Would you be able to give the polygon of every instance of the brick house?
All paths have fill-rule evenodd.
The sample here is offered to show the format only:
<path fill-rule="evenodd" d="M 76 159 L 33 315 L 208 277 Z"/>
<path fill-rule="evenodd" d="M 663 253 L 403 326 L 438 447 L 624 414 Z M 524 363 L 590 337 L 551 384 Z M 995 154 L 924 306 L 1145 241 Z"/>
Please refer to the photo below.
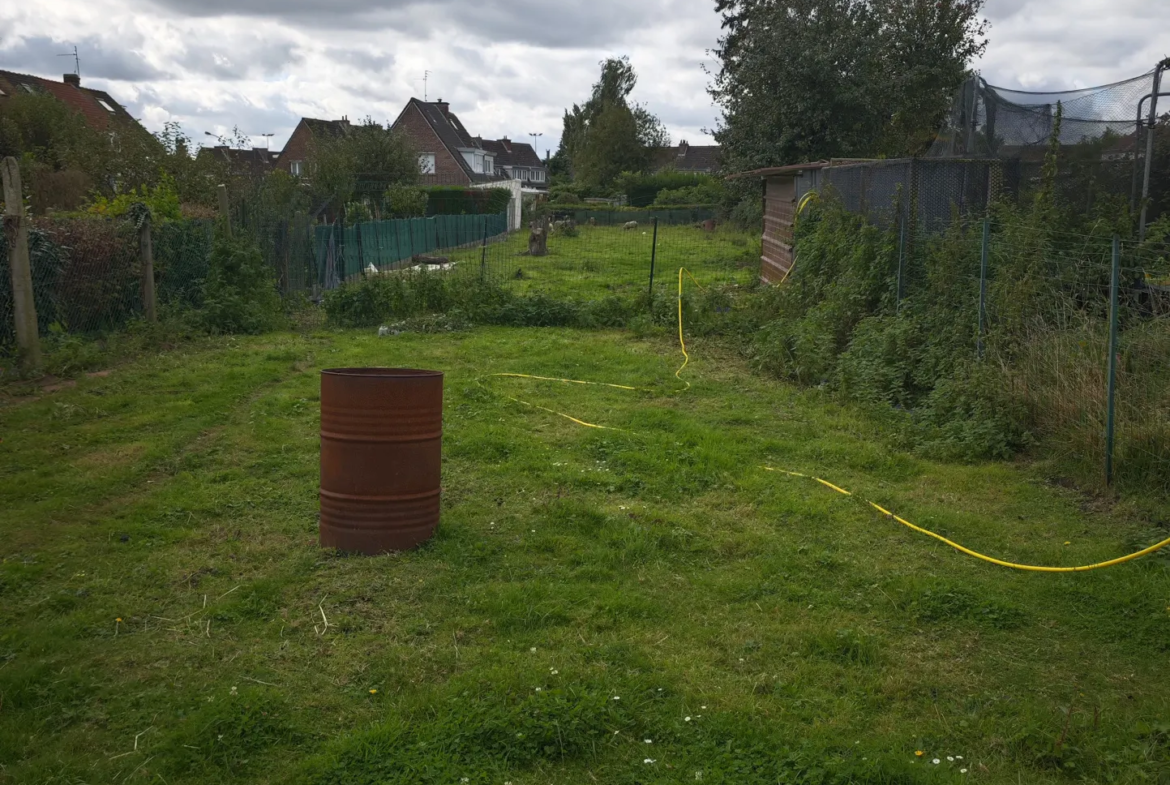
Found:
<path fill-rule="evenodd" d="M 494 155 L 495 169 L 497 175 L 501 173 L 509 179 L 517 180 L 529 187 L 543 189 L 548 187 L 548 175 L 547 168 L 530 144 L 519 142 L 514 142 L 506 137 L 499 140 L 483 140 L 482 145 L 485 151 Z"/>
<path fill-rule="evenodd" d="M 130 115 L 128 111 L 107 93 L 103 91 L 82 87 L 80 76 L 76 74 L 65 74 L 61 82 L 36 76 L 0 70 L 0 102 L 18 94 L 50 95 L 78 112 L 90 127 L 100 131 L 108 130 L 114 123 L 125 123 L 129 127 L 135 127 L 146 133 L 145 129 Z"/>
<path fill-rule="evenodd" d="M 720 165 L 721 147 L 717 145 L 690 145 L 684 140 L 676 147 L 667 147 L 655 149 L 653 157 L 653 168 L 657 171 L 670 168 L 680 172 L 699 174 L 712 174 L 719 170 Z"/>
<path fill-rule="evenodd" d="M 244 177 L 258 178 L 266 175 L 272 171 L 278 160 L 280 153 L 263 148 L 237 149 L 224 145 L 217 145 L 213 147 L 202 147 L 198 153 L 198 158 L 211 157 L 216 157 L 225 162 L 233 175 Z"/>
<path fill-rule="evenodd" d="M 276 155 L 274 166 L 296 176 L 305 174 L 304 168 L 314 139 L 333 139 L 349 134 L 351 127 L 348 119 L 343 117 L 340 121 L 324 120 L 302 117 L 282 151 Z"/>
<path fill-rule="evenodd" d="M 456 116 L 441 98 L 434 102 L 426 102 L 411 98 L 391 127 L 405 133 L 419 152 L 420 182 L 425 185 L 449 184 L 454 185 L 467 185 L 504 179 L 504 174 L 497 168 L 496 151 L 487 148 L 481 139 L 470 135 Z"/>

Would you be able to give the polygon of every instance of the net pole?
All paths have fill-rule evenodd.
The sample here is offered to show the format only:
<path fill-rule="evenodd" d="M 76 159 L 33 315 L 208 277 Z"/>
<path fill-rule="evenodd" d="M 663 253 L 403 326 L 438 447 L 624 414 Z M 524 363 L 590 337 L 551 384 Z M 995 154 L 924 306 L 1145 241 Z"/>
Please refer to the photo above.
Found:
<path fill-rule="evenodd" d="M 1106 428 L 1105 433 L 1105 476 L 1107 485 L 1111 485 L 1113 476 L 1114 443 L 1115 435 L 1115 404 L 1118 339 L 1118 312 L 1120 265 L 1120 243 L 1118 235 L 1114 234 L 1112 241 L 1112 254 L 1110 300 L 1109 352 L 1108 363 Z"/>
<path fill-rule="evenodd" d="M 1146 229 L 1148 202 L 1154 144 L 1157 102 L 1163 71 L 1170 64 L 1170 60 L 1163 60 L 1156 68 L 1150 100 L 1150 108 L 1148 118 L 1145 165 L 1143 180 L 1141 209 L 1140 213 L 1138 242 L 1144 241 Z"/>
<path fill-rule="evenodd" d="M 898 259 L 896 289 L 896 313 L 900 311 L 900 305 L 903 298 L 904 263 L 905 257 L 905 217 L 901 216 L 899 222 L 899 228 Z"/>
<path fill-rule="evenodd" d="M 481 280 L 485 277 L 486 269 L 486 258 L 488 239 L 488 224 L 487 215 L 484 218 L 484 227 L 482 244 L 481 249 L 481 265 L 480 274 Z"/>

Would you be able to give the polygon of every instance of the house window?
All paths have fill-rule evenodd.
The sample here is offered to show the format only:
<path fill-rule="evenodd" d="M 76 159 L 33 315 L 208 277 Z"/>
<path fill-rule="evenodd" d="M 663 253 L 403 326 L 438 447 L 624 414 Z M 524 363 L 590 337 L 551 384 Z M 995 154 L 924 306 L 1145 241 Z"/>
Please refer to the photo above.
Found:
<path fill-rule="evenodd" d="M 114 113 L 115 111 L 107 102 L 101 99 L 97 99 L 98 103 L 105 109 L 110 113 Z"/>
<path fill-rule="evenodd" d="M 494 159 L 489 156 L 485 156 L 483 166 L 483 173 L 488 174 L 494 174 Z"/>
<path fill-rule="evenodd" d="M 435 153 L 424 153 L 419 156 L 419 169 L 421 174 L 428 175 L 434 175 L 436 168 Z"/>
<path fill-rule="evenodd" d="M 25 92 L 31 94 L 35 93 L 34 88 L 30 84 L 26 83 L 21 83 L 20 86 Z"/>
<path fill-rule="evenodd" d="M 290 162 L 290 173 L 294 176 L 301 176 L 303 172 L 303 162 L 299 160 L 295 160 Z"/>
<path fill-rule="evenodd" d="M 535 182 L 543 182 L 544 178 L 544 174 L 543 170 L 538 169 L 533 171 L 534 177 Z"/>

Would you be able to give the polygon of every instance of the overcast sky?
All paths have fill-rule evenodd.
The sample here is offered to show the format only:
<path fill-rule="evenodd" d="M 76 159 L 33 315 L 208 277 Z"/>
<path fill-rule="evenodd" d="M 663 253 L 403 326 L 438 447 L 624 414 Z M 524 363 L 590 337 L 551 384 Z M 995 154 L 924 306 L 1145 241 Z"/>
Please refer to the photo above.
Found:
<path fill-rule="evenodd" d="M 537 131 L 540 153 L 558 141 L 564 107 L 585 99 L 603 57 L 628 54 L 640 78 L 633 96 L 663 119 L 673 140 L 703 143 L 718 114 L 707 96 L 703 65 L 715 66 L 707 53 L 720 33 L 713 0 L 598 0 L 557 3 L 544 0 L 42 0 L 36 3 L 0 2 L 0 68 L 57 78 L 72 67 L 72 59 L 56 56 L 78 46 L 83 84 L 107 90 L 153 131 L 176 119 L 196 140 L 211 141 L 203 132 L 223 133 L 237 125 L 263 147 L 262 133 L 274 133 L 272 148 L 280 148 L 300 117 L 393 120 L 409 97 L 423 95 L 423 73 L 429 71 L 429 99 L 445 98 L 474 135 L 528 140 Z M 1051 90 L 1097 85 L 1145 72 L 1170 52 L 1170 3 L 1165 0 L 987 0 L 991 45 L 979 66 L 988 81 L 1001 86 Z"/>

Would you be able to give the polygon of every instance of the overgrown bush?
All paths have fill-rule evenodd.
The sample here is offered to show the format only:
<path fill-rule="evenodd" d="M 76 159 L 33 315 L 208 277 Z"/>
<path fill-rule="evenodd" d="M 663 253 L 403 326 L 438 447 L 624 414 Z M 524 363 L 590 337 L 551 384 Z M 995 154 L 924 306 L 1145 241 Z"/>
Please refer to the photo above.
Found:
<path fill-rule="evenodd" d="M 156 222 L 167 220 L 178 220 L 182 218 L 180 198 L 174 178 L 165 172 L 160 172 L 158 183 L 154 186 L 142 185 L 108 198 L 98 195 L 88 207 L 88 212 L 105 217 L 120 217 L 126 215 L 134 204 L 143 203 L 149 208 L 152 219 Z"/>
<path fill-rule="evenodd" d="M 385 192 L 383 196 L 384 210 L 385 217 L 390 219 L 424 217 L 427 211 L 428 195 L 425 189 L 407 185 L 392 185 Z"/>
<path fill-rule="evenodd" d="M 579 204 L 583 201 L 578 195 L 570 191 L 562 191 L 550 195 L 550 202 L 557 205 L 574 204 Z"/>
<path fill-rule="evenodd" d="M 725 198 L 725 190 L 720 179 L 714 177 L 706 176 L 694 185 L 677 188 L 667 188 L 659 191 L 652 204 L 656 206 L 677 206 L 681 205 L 718 204 Z"/>
<path fill-rule="evenodd" d="M 208 271 L 203 288 L 202 322 L 209 331 L 215 333 L 258 333 L 277 328 L 283 321 L 282 307 L 272 270 L 264 261 L 258 248 L 244 232 L 234 236 L 219 228 L 216 233 L 209 259 Z"/>
<path fill-rule="evenodd" d="M 625 326 L 637 310 L 644 308 L 644 304 L 614 296 L 595 301 L 567 300 L 543 294 L 517 295 L 498 284 L 471 276 L 446 273 L 431 273 L 419 268 L 365 277 L 347 282 L 326 294 L 324 304 L 329 321 L 341 327 L 369 327 L 394 324 L 432 314 L 446 313 L 456 322 L 462 324 L 489 324 L 522 327 L 575 327 L 592 328 Z"/>
<path fill-rule="evenodd" d="M 373 216 L 372 212 L 367 204 L 361 201 L 353 201 L 345 204 L 344 208 L 345 226 L 353 226 L 373 220 Z"/>
<path fill-rule="evenodd" d="M 467 214 L 490 215 L 506 212 L 511 196 L 511 191 L 505 188 L 495 188 L 477 189 L 454 186 L 439 186 L 425 189 L 428 199 L 426 210 L 426 216 Z"/>
<path fill-rule="evenodd" d="M 750 230 L 757 230 L 762 226 L 763 218 L 763 205 L 762 200 L 758 195 L 745 197 L 734 203 L 728 213 L 728 217 L 732 224 L 738 228 Z"/>
<path fill-rule="evenodd" d="M 711 183 L 716 179 L 708 175 L 678 172 L 670 168 L 653 174 L 624 173 L 617 180 L 617 187 L 626 194 L 628 205 L 635 207 L 645 207 L 653 204 L 661 191 L 701 187 L 711 192 L 718 186 Z M 705 203 L 701 201 L 692 203 Z"/>
<path fill-rule="evenodd" d="M 741 324 L 743 347 L 758 368 L 801 384 L 821 386 L 869 406 L 895 412 L 904 434 L 925 454 L 950 459 L 1005 458 L 1032 445 L 1042 445 L 1086 485 L 1100 482 L 1105 412 L 1108 298 L 1111 235 L 1128 227 L 1128 208 L 1102 201 L 1087 214 L 1080 205 L 1062 204 L 1060 194 L 1042 183 L 1026 204 L 995 203 L 990 212 L 990 249 L 983 335 L 979 328 L 982 223 L 954 217 L 942 234 L 911 233 L 899 273 L 899 239 L 894 229 L 876 229 L 829 197 L 805 210 L 796 228 L 796 262 L 788 281 L 751 298 Z M 1141 264 L 1142 273 L 1123 285 L 1117 464 L 1120 481 L 1170 489 L 1164 469 L 1170 446 L 1170 374 L 1163 359 L 1170 346 L 1170 296 L 1164 304 L 1151 281 L 1161 274 L 1167 251 L 1160 227 L 1153 227 L 1146 245 L 1123 251 L 1123 266 Z M 1046 165 L 1046 178 L 1055 177 L 1055 167 Z"/>
<path fill-rule="evenodd" d="M 34 288 L 47 289 L 46 315 L 40 314 L 41 302 L 37 303 L 39 321 L 59 322 L 70 332 L 88 332 L 113 329 L 121 326 L 141 310 L 141 297 L 137 234 L 130 222 L 87 216 L 55 218 L 37 222 L 43 234 L 30 244 L 30 256 L 34 257 L 35 273 Z M 52 278 L 50 267 L 56 267 L 58 274 Z"/>

